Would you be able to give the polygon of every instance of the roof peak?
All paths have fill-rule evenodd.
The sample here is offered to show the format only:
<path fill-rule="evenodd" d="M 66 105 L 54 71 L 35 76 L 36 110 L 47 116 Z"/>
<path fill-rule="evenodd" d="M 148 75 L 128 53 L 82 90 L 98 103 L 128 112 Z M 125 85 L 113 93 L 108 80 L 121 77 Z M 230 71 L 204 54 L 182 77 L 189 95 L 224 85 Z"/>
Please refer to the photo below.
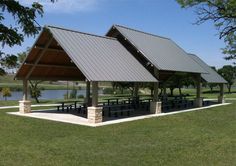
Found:
<path fill-rule="evenodd" d="M 74 30 L 62 27 L 55 26 L 49 25 L 48 25 L 43 26 L 46 27 L 47 29 L 47 27 L 59 29 L 72 32 L 78 33 L 91 36 L 103 38 L 113 40 L 118 40 L 116 38 L 105 36 L 98 35 L 89 33 L 83 32 L 76 30 Z"/>
<path fill-rule="evenodd" d="M 170 40 L 172 39 L 165 37 L 161 36 L 146 32 L 132 28 L 121 25 L 115 24 L 112 26 L 117 27 L 119 27 L 134 31 L 148 35 L 150 35 L 156 37 L 165 39 Z"/>

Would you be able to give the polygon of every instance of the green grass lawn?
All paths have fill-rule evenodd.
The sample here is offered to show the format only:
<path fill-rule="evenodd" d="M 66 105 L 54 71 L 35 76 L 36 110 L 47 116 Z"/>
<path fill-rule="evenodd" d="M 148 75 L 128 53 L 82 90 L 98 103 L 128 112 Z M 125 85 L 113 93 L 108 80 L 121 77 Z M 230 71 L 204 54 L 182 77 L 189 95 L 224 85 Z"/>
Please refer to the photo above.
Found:
<path fill-rule="evenodd" d="M 236 102 L 233 104 L 200 111 L 191 112 L 168 116 L 148 119 L 94 128 L 50 121 L 16 116 L 6 114 L 7 111 L 16 111 L 16 109 L 6 110 L 0 110 L 0 165 L 54 165 L 136 165 L 212 165 L 235 165 L 236 161 Z"/>

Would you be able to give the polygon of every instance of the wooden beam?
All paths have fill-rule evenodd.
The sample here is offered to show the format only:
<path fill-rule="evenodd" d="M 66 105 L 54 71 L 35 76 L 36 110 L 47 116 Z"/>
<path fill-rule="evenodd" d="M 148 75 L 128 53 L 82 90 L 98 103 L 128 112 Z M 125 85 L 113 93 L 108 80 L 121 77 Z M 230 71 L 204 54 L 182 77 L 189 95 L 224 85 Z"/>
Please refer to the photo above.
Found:
<path fill-rule="evenodd" d="M 64 81 L 68 81 L 66 80 L 71 81 L 85 81 L 85 77 L 83 76 L 79 76 L 67 77 L 51 76 L 46 77 L 42 76 L 43 77 L 36 76 L 38 77 L 30 77 L 30 80 L 35 80 L 50 81 L 57 81 L 59 80 Z M 17 80 L 23 80 L 26 78 L 24 77 L 17 77 Z"/>
<path fill-rule="evenodd" d="M 198 74 L 196 78 L 196 87 L 197 89 L 196 94 L 196 98 L 198 98 L 198 100 L 201 96 L 201 90 L 202 86 L 201 79 L 201 74 Z"/>
<path fill-rule="evenodd" d="M 61 52 L 65 53 L 66 52 L 62 49 L 52 48 L 47 48 L 46 51 L 50 51 Z M 37 44 L 34 48 L 42 50 L 46 48 L 43 47 L 38 45 Z"/>
<path fill-rule="evenodd" d="M 224 84 L 219 84 L 220 88 L 220 96 L 223 97 L 224 95 Z"/>
<path fill-rule="evenodd" d="M 140 83 L 136 82 L 134 84 L 134 97 L 138 97 L 139 88 L 139 84 Z"/>
<path fill-rule="evenodd" d="M 23 82 L 23 101 L 28 100 L 28 80 L 24 79 Z"/>
<path fill-rule="evenodd" d="M 88 81 L 86 81 L 86 96 L 85 101 L 89 107 L 90 105 L 91 107 L 90 96 L 90 82 Z"/>
<path fill-rule="evenodd" d="M 155 82 L 154 85 L 154 92 L 153 101 L 157 102 L 158 101 L 159 101 L 158 93 L 159 87 L 159 82 Z M 155 66 L 154 68 L 154 75 L 159 81 L 159 72 L 157 68 Z"/>
<path fill-rule="evenodd" d="M 46 50 L 49 46 L 51 43 L 53 39 L 51 36 L 45 47 L 42 51 L 42 53 L 41 51 L 37 58 L 35 62 L 34 63 L 34 64 L 30 70 L 29 71 L 25 79 L 27 79 L 28 81 L 28 79 L 34 70 L 36 66 L 46 51 Z"/>
<path fill-rule="evenodd" d="M 52 68 L 51 67 L 55 68 L 59 68 L 74 69 L 79 69 L 75 66 L 70 66 L 62 65 L 48 64 L 37 64 L 36 67 L 48 67 Z M 24 65 L 33 66 L 36 64 L 30 63 L 26 63 Z"/>
<path fill-rule="evenodd" d="M 92 82 L 92 106 L 95 107 L 98 105 L 98 82 Z"/>

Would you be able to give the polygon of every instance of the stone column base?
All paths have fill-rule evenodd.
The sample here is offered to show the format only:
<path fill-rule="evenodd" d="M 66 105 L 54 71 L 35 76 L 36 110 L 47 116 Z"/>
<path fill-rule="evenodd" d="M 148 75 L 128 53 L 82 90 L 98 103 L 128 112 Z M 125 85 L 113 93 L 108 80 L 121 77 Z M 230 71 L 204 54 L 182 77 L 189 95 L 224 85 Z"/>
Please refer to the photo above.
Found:
<path fill-rule="evenodd" d="M 102 107 L 89 107 L 87 108 L 88 110 L 88 115 L 87 113 L 88 122 L 91 123 L 98 123 L 102 122 L 103 118 L 102 120 Z"/>
<path fill-rule="evenodd" d="M 218 103 L 225 103 L 225 101 L 224 96 L 218 96 Z"/>
<path fill-rule="evenodd" d="M 19 101 L 19 112 L 22 113 L 30 113 L 31 111 L 31 101 L 27 100 L 22 100 L 24 101 Z"/>
<path fill-rule="evenodd" d="M 150 101 L 150 113 L 156 114 L 160 114 L 161 112 L 161 108 L 162 102 L 156 102 L 152 101 L 151 103 Z"/>
<path fill-rule="evenodd" d="M 203 105 L 203 98 L 201 96 L 200 98 L 196 98 L 194 102 L 194 106 L 197 107 L 202 107 Z"/>

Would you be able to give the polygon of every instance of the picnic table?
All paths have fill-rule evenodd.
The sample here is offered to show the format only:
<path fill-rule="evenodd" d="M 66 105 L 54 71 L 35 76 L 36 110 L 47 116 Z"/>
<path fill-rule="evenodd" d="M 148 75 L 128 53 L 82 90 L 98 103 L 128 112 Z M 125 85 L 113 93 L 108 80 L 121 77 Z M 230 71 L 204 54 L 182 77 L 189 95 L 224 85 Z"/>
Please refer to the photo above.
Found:
<path fill-rule="evenodd" d="M 130 112 L 134 111 L 133 105 L 129 104 L 115 104 L 113 105 L 105 105 L 101 106 L 103 107 L 103 113 L 107 108 L 108 110 L 108 114 L 109 118 L 112 114 L 115 114 L 116 118 L 118 115 L 119 112 L 122 116 L 125 111 L 129 117 L 130 113 Z"/>
<path fill-rule="evenodd" d="M 61 107 L 62 111 L 66 111 L 65 110 L 66 107 L 68 113 L 69 111 L 69 110 L 78 108 L 77 107 L 77 103 L 80 101 L 77 100 L 73 100 L 75 101 L 61 101 L 57 103 L 59 104 L 61 104 L 57 106 L 57 111 L 59 111 Z"/>

